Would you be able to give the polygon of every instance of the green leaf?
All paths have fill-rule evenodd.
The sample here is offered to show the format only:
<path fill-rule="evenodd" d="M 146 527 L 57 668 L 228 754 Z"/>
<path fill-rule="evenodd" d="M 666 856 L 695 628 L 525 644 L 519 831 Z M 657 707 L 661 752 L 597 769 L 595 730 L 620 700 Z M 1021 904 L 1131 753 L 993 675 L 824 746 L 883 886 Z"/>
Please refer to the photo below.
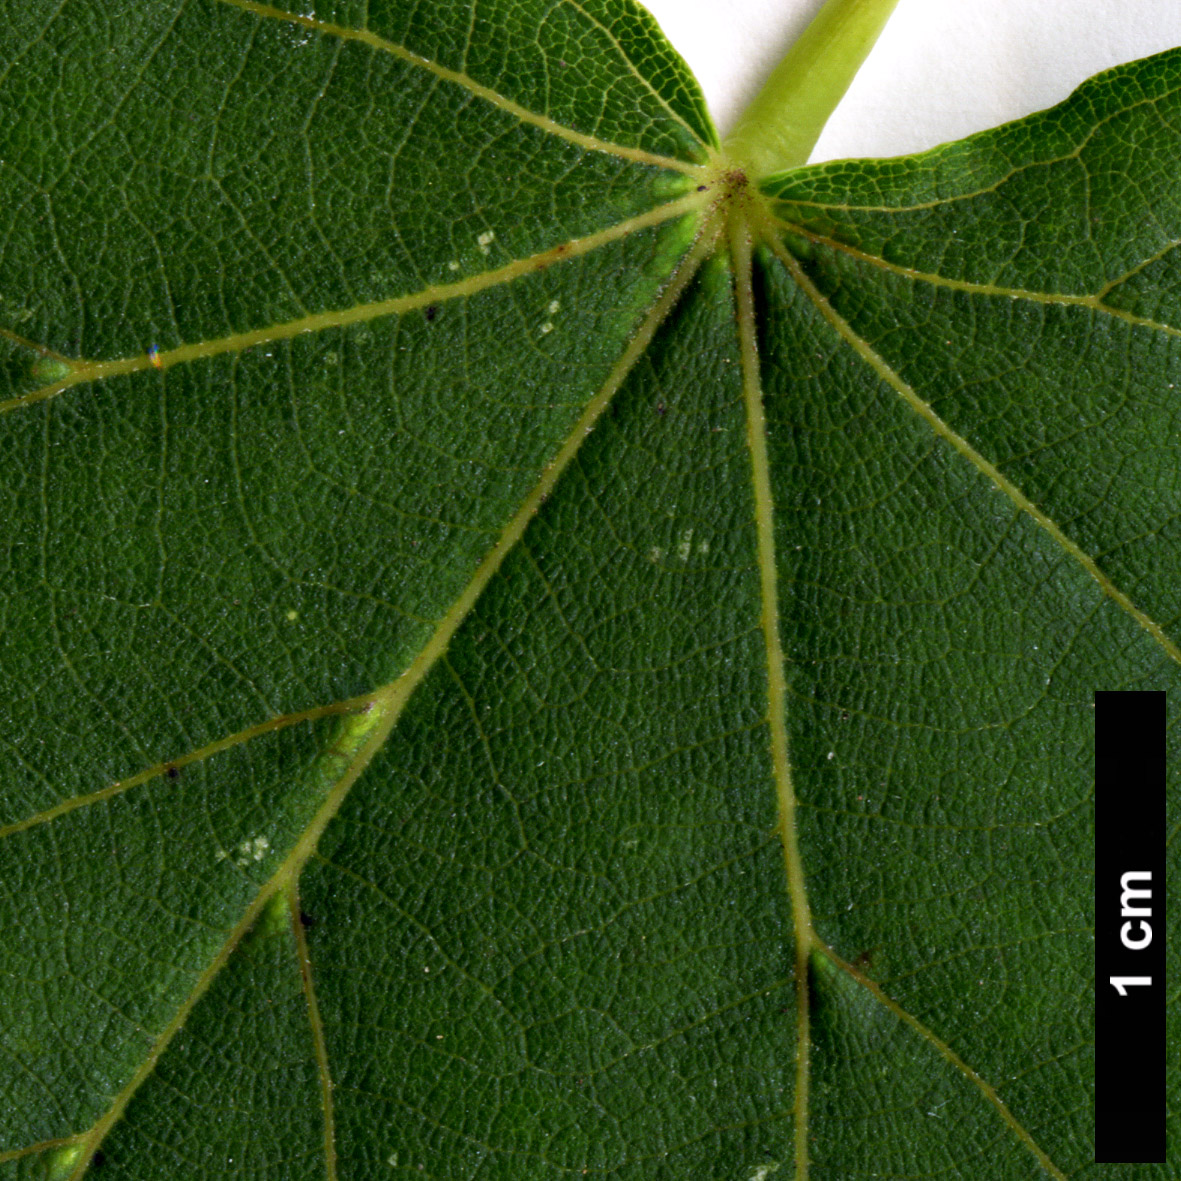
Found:
<path fill-rule="evenodd" d="M 691 73 L 631 0 L 317 1 L 288 10 L 246 0 L 99 4 L 24 0 L 0 20 L 0 426 L 3 592 L 0 625 L 0 1180 L 105 1178 L 550 1179 L 1168 1178 L 1173 1166 L 1095 1167 L 1092 1146 L 1092 691 L 1179 687 L 1181 283 L 1181 51 L 1106 72 L 1056 109 L 919 156 L 747 175 L 721 151 Z M 1173 866 L 1179 821 L 1175 779 L 1169 797 Z"/>

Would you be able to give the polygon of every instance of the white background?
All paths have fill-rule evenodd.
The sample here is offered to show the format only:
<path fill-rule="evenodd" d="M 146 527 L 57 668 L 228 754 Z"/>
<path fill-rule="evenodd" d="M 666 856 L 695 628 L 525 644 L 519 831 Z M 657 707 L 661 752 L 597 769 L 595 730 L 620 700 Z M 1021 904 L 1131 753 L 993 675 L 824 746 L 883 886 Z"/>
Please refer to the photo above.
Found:
<path fill-rule="evenodd" d="M 811 159 L 897 154 L 920 150 L 1049 106 L 1066 97 L 1080 81 L 1105 68 L 1181 44 L 1181 0 L 901 0 L 881 39 L 823 134 Z M 697 74 L 722 136 L 774 65 L 817 10 L 823 0 L 645 0 L 669 38 Z"/>

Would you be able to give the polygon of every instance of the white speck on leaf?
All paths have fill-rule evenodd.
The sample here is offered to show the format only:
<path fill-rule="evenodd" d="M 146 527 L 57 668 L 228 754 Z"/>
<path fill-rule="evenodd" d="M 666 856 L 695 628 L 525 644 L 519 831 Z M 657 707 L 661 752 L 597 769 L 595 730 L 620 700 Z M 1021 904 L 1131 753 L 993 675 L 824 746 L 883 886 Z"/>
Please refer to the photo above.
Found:
<path fill-rule="evenodd" d="M 692 544 L 692 539 L 694 530 L 691 528 L 686 530 L 682 533 L 677 552 L 682 561 L 688 561 L 691 552 Z"/>
<path fill-rule="evenodd" d="M 540 329 L 540 334 L 545 335 L 552 331 L 554 326 L 552 322 L 547 322 L 542 325 Z"/>
<path fill-rule="evenodd" d="M 749 1176 L 748 1181 L 765 1181 L 773 1173 L 777 1172 L 780 1167 L 780 1162 L 769 1162 L 761 1165 L 755 1166 Z"/>
<path fill-rule="evenodd" d="M 232 856 L 234 864 L 240 868 L 244 868 L 251 862 L 261 861 L 266 855 L 269 850 L 269 838 L 263 834 L 252 838 L 248 837 L 237 846 Z M 224 850 L 219 852 L 214 860 L 220 861 L 229 856 Z"/>
<path fill-rule="evenodd" d="M 486 255 L 490 252 L 490 247 L 495 238 L 495 231 L 488 230 L 480 234 L 477 238 L 477 244 L 482 253 Z"/>
<path fill-rule="evenodd" d="M 557 299 L 553 299 L 549 304 L 547 309 L 549 314 L 552 315 L 556 314 L 560 308 L 560 301 Z"/>

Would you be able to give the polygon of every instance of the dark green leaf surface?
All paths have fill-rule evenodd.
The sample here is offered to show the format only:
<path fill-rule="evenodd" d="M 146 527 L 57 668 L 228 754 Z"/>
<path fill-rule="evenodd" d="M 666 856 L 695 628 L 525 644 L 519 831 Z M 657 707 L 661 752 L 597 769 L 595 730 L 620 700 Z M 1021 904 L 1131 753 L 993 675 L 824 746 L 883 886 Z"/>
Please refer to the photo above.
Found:
<path fill-rule="evenodd" d="M 1058 109 L 915 158 L 821 165 L 750 183 L 721 156 L 694 81 L 645 13 L 628 1 L 320 4 L 291 12 L 241 0 L 109 5 L 0 4 L 0 506 L 0 692 L 0 1179 L 154 1178 L 531 1179 L 1169 1178 L 1176 1167 L 1092 1165 L 1092 691 L 1179 687 L 1181 232 L 1181 54 L 1168 54 L 1103 75 Z"/>

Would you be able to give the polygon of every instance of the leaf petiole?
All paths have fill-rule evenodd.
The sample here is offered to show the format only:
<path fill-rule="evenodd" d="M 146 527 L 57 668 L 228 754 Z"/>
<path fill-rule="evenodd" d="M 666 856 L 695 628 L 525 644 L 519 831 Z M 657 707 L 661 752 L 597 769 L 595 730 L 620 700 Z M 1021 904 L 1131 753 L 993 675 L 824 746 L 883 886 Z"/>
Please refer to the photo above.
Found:
<path fill-rule="evenodd" d="M 776 67 L 724 142 L 723 149 L 732 165 L 739 167 L 754 180 L 776 173 L 805 164 L 825 125 L 875 43 L 899 0 L 829 0 Z"/>

